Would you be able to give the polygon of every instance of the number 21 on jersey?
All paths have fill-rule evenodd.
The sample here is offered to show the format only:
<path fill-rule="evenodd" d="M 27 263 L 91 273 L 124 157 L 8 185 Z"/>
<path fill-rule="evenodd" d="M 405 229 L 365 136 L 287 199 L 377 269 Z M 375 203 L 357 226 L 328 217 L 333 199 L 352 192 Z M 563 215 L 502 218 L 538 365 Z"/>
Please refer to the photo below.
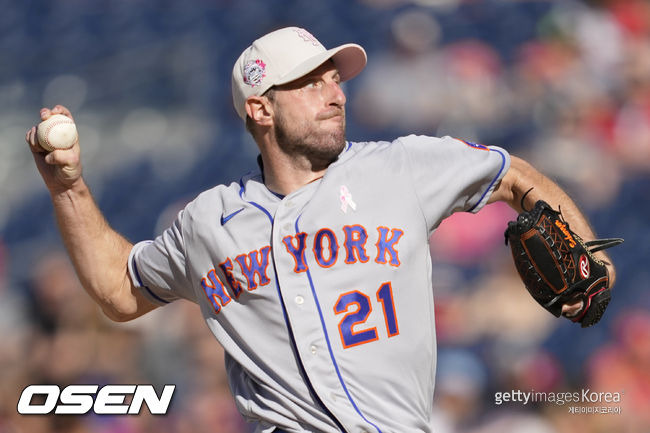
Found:
<path fill-rule="evenodd" d="M 335 315 L 344 314 L 344 315 L 338 326 L 341 339 L 344 348 L 348 348 L 375 341 L 379 338 L 376 327 L 361 329 L 358 328 L 366 321 L 373 310 L 371 298 L 357 289 L 352 291 L 341 294 L 334 306 L 334 311 Z M 398 335 L 399 331 L 392 291 L 392 287 L 390 282 L 386 282 L 381 285 L 376 293 L 376 299 L 381 305 L 387 332 L 389 338 Z"/>

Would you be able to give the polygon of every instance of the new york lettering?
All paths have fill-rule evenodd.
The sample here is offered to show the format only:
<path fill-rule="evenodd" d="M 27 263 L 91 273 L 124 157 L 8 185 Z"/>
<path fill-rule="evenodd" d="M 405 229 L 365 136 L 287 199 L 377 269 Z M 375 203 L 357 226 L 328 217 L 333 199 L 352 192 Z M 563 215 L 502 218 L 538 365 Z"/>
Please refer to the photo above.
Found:
<path fill-rule="evenodd" d="M 374 233 L 370 233 L 361 225 L 344 226 L 338 234 L 332 229 L 322 228 L 312 235 L 302 232 L 284 237 L 282 241 L 286 251 L 294 260 L 294 273 L 303 273 L 308 271 L 309 267 L 306 256 L 308 251 L 314 262 L 321 268 L 329 268 L 340 262 L 349 265 L 369 262 L 372 253 L 375 263 L 397 267 L 401 265 L 397 246 L 404 232 L 400 229 L 379 226 Z M 271 281 L 268 275 L 271 247 L 265 246 L 259 249 L 227 259 L 217 266 L 225 277 L 225 283 L 220 279 L 215 268 L 208 271 L 200 282 L 206 296 L 216 314 L 229 304 L 233 296 L 236 300 L 244 290 L 253 291 L 259 287 L 268 285 Z M 240 275 L 244 278 L 236 279 L 236 274 Z M 370 235 L 374 236 L 372 240 L 368 240 Z M 371 245 L 375 239 L 374 249 Z"/>

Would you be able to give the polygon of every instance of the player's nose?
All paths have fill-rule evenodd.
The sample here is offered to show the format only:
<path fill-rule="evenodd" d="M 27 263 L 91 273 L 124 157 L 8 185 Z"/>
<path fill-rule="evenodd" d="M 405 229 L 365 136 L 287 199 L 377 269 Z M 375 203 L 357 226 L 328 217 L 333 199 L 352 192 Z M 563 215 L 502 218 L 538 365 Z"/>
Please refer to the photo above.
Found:
<path fill-rule="evenodd" d="M 328 104 L 332 105 L 336 105 L 341 107 L 345 105 L 346 101 L 346 97 L 339 83 L 334 80 L 332 80 L 327 83 L 328 95 Z"/>

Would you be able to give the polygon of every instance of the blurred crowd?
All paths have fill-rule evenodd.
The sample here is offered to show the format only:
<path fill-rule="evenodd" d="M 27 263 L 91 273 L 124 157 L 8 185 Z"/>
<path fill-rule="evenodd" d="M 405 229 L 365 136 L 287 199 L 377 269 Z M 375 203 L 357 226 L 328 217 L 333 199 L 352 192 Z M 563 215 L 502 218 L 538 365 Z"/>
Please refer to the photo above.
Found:
<path fill-rule="evenodd" d="M 516 215 L 506 205 L 492 204 L 477 214 L 456 214 L 443 222 L 431 239 L 439 353 L 432 427 L 439 433 L 574 432 L 650 432 L 650 269 L 650 229 L 646 216 L 650 207 L 650 2 L 643 0 L 546 1 L 398 0 L 267 1 L 255 0 L 129 1 L 87 2 L 79 0 L 13 2 L 0 0 L 0 98 L 6 110 L 0 118 L 0 315 L 0 433 L 144 433 L 246 433 L 250 429 L 237 412 L 226 381 L 222 351 L 203 322 L 197 306 L 179 301 L 130 323 L 118 324 L 108 321 L 81 288 L 58 237 L 49 199 L 24 143 L 24 132 L 37 121 L 38 108 L 60 102 L 73 110 L 80 132 L 86 179 L 110 224 L 134 242 L 158 235 L 187 201 L 209 186 L 234 180 L 254 166 L 256 150 L 230 103 L 230 71 L 235 58 L 255 37 L 285 24 L 306 27 L 328 46 L 357 41 L 369 51 L 367 70 L 347 85 L 349 135 L 350 140 L 389 139 L 406 134 L 450 135 L 472 141 L 498 145 L 527 160 L 560 183 L 583 208 L 600 236 L 626 238 L 626 243 L 610 251 L 619 272 L 611 303 L 601 323 L 587 330 L 547 314 L 525 293 L 503 240 L 504 225 Z M 68 384 L 152 383 L 160 391 L 165 383 L 178 385 L 168 416 L 126 416 L 19 416 L 15 406 L 24 387 L 39 383 Z M 549 401 L 496 403 L 495 393 L 515 391 L 547 393 L 594 391 L 621 394 L 621 401 L 557 404 Z"/>

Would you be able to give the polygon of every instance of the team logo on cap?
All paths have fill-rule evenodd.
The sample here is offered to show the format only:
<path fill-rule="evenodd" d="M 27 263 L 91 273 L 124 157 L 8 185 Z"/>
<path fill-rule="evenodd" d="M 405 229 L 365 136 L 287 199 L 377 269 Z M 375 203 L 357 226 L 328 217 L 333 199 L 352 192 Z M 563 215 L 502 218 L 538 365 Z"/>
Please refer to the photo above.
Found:
<path fill-rule="evenodd" d="M 294 29 L 294 30 L 300 38 L 301 38 L 306 42 L 310 42 L 313 46 L 317 46 L 321 45 L 319 41 L 310 33 L 306 30 L 301 28 L 296 28 L 298 29 Z"/>
<path fill-rule="evenodd" d="M 253 61 L 249 61 L 244 67 L 243 74 L 243 78 L 244 82 L 252 87 L 257 86 L 261 84 L 262 80 L 266 75 L 265 71 L 266 67 L 265 63 L 262 60 L 258 59 Z"/>

